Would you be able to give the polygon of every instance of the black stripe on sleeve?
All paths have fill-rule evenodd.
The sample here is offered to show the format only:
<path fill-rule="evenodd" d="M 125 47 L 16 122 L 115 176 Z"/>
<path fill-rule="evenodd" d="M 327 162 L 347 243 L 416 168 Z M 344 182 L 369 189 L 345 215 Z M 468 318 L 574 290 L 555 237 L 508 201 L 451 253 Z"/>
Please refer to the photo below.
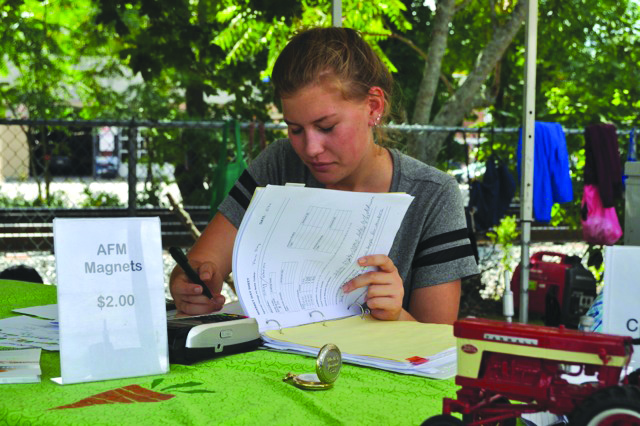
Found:
<path fill-rule="evenodd" d="M 470 244 L 465 244 L 467 245 L 458 246 L 428 254 L 414 260 L 412 264 L 412 268 L 415 268 L 435 265 L 471 256 L 473 258 L 473 251 Z"/>
<path fill-rule="evenodd" d="M 257 182 L 254 179 L 249 173 L 248 170 L 244 170 L 240 177 L 239 176 L 238 182 L 246 189 L 249 194 L 253 194 L 258 186 Z"/>
<path fill-rule="evenodd" d="M 250 203 L 250 199 L 246 197 L 238 187 L 234 185 L 230 191 L 229 192 L 229 196 L 233 198 L 237 202 L 246 210 L 248 209 Z"/>
<path fill-rule="evenodd" d="M 416 250 L 416 254 L 417 254 L 427 249 L 440 245 L 457 241 L 468 238 L 468 228 L 462 228 L 464 229 L 455 230 L 431 237 L 426 240 L 420 242 L 417 246 Z"/>

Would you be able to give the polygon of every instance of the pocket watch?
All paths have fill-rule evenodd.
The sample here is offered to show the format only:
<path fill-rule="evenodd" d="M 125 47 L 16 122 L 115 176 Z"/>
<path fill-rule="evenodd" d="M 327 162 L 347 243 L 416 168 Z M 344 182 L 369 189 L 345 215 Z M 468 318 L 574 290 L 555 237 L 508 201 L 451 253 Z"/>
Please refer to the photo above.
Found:
<path fill-rule="evenodd" d="M 308 390 L 323 390 L 332 388 L 339 375 L 342 363 L 341 353 L 337 346 L 333 344 L 326 344 L 319 351 L 316 361 L 316 373 L 295 374 L 288 372 L 283 381 L 288 382 L 301 389 Z"/>

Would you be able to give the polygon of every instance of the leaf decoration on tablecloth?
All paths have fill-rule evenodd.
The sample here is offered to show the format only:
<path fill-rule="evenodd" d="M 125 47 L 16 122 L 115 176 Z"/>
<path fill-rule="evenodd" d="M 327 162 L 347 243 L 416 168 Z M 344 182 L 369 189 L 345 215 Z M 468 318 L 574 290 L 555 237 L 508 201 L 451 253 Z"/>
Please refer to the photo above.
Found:
<path fill-rule="evenodd" d="M 150 390 L 138 385 L 129 385 L 90 396 L 71 404 L 51 408 L 51 410 L 57 409 L 78 408 L 102 404 L 128 403 L 143 402 L 158 402 L 170 399 L 176 396 L 175 394 L 162 393 Z M 215 391 L 200 389 L 183 390 L 182 388 L 187 388 L 204 384 L 201 382 L 190 381 L 185 383 L 172 385 L 161 389 L 163 391 L 175 389 L 179 392 L 188 394 L 205 393 L 215 393 Z M 155 379 L 151 385 L 152 388 L 156 387 L 165 379 Z"/>
<path fill-rule="evenodd" d="M 196 382 L 190 381 L 192 382 L 181 383 L 183 384 L 177 384 L 166 387 L 162 389 L 162 391 L 166 391 L 172 389 L 176 389 L 195 386 L 203 384 L 203 382 Z"/>
<path fill-rule="evenodd" d="M 159 385 L 165 379 L 161 378 L 157 378 L 159 379 L 154 379 L 151 385 L 151 387 L 152 389 Z"/>
<path fill-rule="evenodd" d="M 71 404 L 55 407 L 50 409 L 59 409 L 78 408 L 102 404 L 126 403 L 145 402 L 159 402 L 173 398 L 176 395 L 156 392 L 142 387 L 138 385 L 130 385 L 93 395 Z"/>

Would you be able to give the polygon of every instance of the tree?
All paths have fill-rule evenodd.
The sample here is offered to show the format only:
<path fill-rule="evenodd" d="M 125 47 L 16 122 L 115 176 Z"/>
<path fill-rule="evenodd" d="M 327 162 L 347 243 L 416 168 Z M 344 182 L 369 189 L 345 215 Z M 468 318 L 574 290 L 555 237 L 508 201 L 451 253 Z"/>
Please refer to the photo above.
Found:
<path fill-rule="evenodd" d="M 267 120 L 273 93 L 267 80 L 276 57 L 293 32 L 305 26 L 330 26 L 331 0 L 89 0 L 46 2 L 35 0 L 4 0 L 0 5 L 3 23 L 0 35 L 0 72 L 17 67 L 19 78 L 13 83 L 0 85 L 0 95 L 5 106 L 27 105 L 30 118 L 80 117 L 200 120 L 233 118 Z M 522 117 L 523 23 L 526 0 L 438 0 L 433 7 L 423 0 L 381 0 L 375 3 L 358 0 L 343 0 L 343 25 L 359 30 L 394 72 L 402 94 L 398 108 L 408 123 L 456 126 L 480 108 L 488 108 L 496 126 L 519 126 Z M 577 128 L 597 120 L 606 120 L 629 127 L 638 119 L 639 27 L 640 14 L 637 0 L 539 0 L 537 118 Z M 226 152 L 214 132 L 191 129 L 181 133 L 158 131 L 154 161 L 173 162 L 185 203 L 206 204 L 211 169 Z M 409 153 L 430 164 L 464 151 L 449 150 L 451 135 L 434 131 L 424 137 L 408 140 Z M 99 80 L 112 75 L 142 75 L 144 82 L 131 84 L 128 91 L 120 93 L 104 87 Z M 514 155 L 513 137 L 497 135 L 490 145 L 512 159 Z M 208 96 L 227 93 L 232 101 L 221 107 L 210 103 Z M 575 168 L 580 168 L 580 138 L 569 138 L 570 150 L 576 153 Z M 79 98 L 84 106 L 80 111 L 70 106 L 70 100 Z"/>
<path fill-rule="evenodd" d="M 457 7 L 454 0 L 443 0 L 438 2 L 432 26 L 430 40 L 427 50 L 428 54 L 411 119 L 413 123 L 440 126 L 456 126 L 476 108 L 486 107 L 494 102 L 496 94 L 491 87 L 484 84 L 496 67 L 522 25 L 526 13 L 527 0 L 518 1 L 515 5 L 504 2 L 489 1 L 492 28 L 487 41 L 478 54 L 474 65 L 466 71 L 464 80 L 436 112 L 432 111 L 436 96 L 450 31 L 454 18 L 469 2 L 463 2 Z M 434 165 L 447 134 L 442 132 L 429 133 L 425 140 L 410 138 L 409 152 L 418 159 Z"/>
<path fill-rule="evenodd" d="M 261 72 L 263 78 L 270 76 L 271 70 L 280 52 L 294 33 L 302 28 L 331 26 L 331 0 L 312 0 L 301 2 L 294 0 L 281 1 L 277 0 L 226 0 L 226 8 L 218 17 L 226 26 L 214 40 L 225 50 L 227 63 L 234 63 L 266 51 L 267 55 L 267 65 Z M 360 0 L 344 0 L 342 6 L 343 26 L 360 30 L 365 33 L 372 47 L 393 72 L 396 68 L 379 45 L 379 42 L 387 38 L 388 26 L 391 22 L 400 31 L 410 30 L 411 26 L 404 15 L 407 7 L 399 0 L 382 0 L 374 3 Z"/>
<path fill-rule="evenodd" d="M 526 6 L 526 0 L 519 1 L 514 5 L 507 1 L 489 1 L 491 11 L 482 13 L 491 18 L 492 29 L 474 64 L 466 73 L 465 81 L 454 89 L 448 100 L 442 104 L 437 112 L 431 111 L 438 94 L 437 85 L 443 73 L 443 61 L 447 47 L 449 33 L 454 22 L 454 16 L 466 8 L 483 10 L 481 6 L 472 5 L 467 1 L 462 1 L 456 7 L 455 0 L 438 0 L 435 16 L 430 21 L 428 46 L 420 46 L 392 31 L 405 32 L 414 29 L 413 34 L 424 32 L 424 28 L 417 29 L 411 25 L 411 14 L 416 8 L 415 2 L 390 1 L 373 3 L 356 0 L 350 0 L 343 3 L 344 25 L 360 30 L 393 71 L 397 70 L 379 44 L 391 36 L 410 44 L 414 50 L 411 61 L 426 59 L 423 74 L 418 87 L 411 117 L 413 123 L 449 126 L 456 125 L 475 108 L 488 106 L 494 101 L 495 95 L 484 84 L 522 25 Z M 270 73 L 270 67 L 286 41 L 286 35 L 301 27 L 307 26 L 328 25 L 328 14 L 321 11 L 328 11 L 331 3 L 327 0 L 318 0 L 304 3 L 299 15 L 290 21 L 275 18 L 270 22 L 247 18 L 255 11 L 249 7 L 254 3 L 247 0 L 243 6 L 236 5 L 237 14 L 229 14 L 234 17 L 218 39 L 224 41 L 220 45 L 228 52 L 227 60 L 236 60 L 240 56 L 235 50 L 240 50 L 243 55 L 254 54 L 264 47 L 254 41 L 264 38 L 270 40 L 268 66 L 264 73 Z M 427 140 L 412 139 L 409 145 L 409 153 L 426 163 L 434 163 L 447 133 L 434 132 L 429 135 Z M 417 56 L 415 51 L 422 52 L 421 56 Z"/>
<path fill-rule="evenodd" d="M 521 125 L 524 57 L 524 35 L 521 31 L 525 2 L 488 1 L 484 2 L 462 2 L 438 1 L 435 13 L 424 3 L 408 0 L 407 15 L 413 29 L 402 35 L 421 49 L 426 59 L 423 74 L 419 75 L 414 62 L 407 60 L 415 50 L 400 46 L 396 31 L 384 44 L 384 48 L 394 53 L 389 57 L 398 67 L 404 78 L 399 80 L 409 98 L 404 105 L 412 123 L 452 126 L 460 125 L 462 117 L 470 117 L 476 108 L 488 108 L 497 127 L 517 127 Z M 538 120 L 558 121 L 573 128 L 603 120 L 630 127 L 638 112 L 638 85 L 634 83 L 639 77 L 640 64 L 637 56 L 640 31 L 637 25 L 640 7 L 636 1 L 592 0 L 567 1 L 539 0 L 536 116 Z M 421 140 L 411 139 L 410 152 L 422 160 L 434 164 L 447 133 L 433 132 Z M 570 140 L 570 152 L 578 152 L 580 140 Z M 505 153 L 512 157 L 515 150 L 512 142 Z M 462 80 L 454 78 L 455 74 L 464 76 Z"/>
<path fill-rule="evenodd" d="M 169 78 L 183 93 L 186 109 L 181 118 L 196 121 L 234 117 L 256 117 L 266 122 L 269 90 L 268 85 L 257 78 L 260 69 L 264 68 L 264 58 L 260 55 L 245 57 L 243 61 L 225 63 L 226 52 L 214 41 L 223 27 L 218 16 L 224 13 L 225 1 L 153 0 L 97 0 L 100 10 L 96 18 L 97 22 L 111 30 L 122 46 L 118 53 L 135 74 L 140 73 L 147 83 Z M 161 150 L 171 152 L 172 162 L 175 166 L 175 176 L 185 204 L 208 204 L 211 195 L 206 185 L 210 179 L 211 169 L 221 157 L 227 155 L 227 150 L 210 130 L 187 129 L 181 133 L 180 140 L 170 140 Z M 206 96 L 229 94 L 232 100 L 225 108 L 218 109 L 206 101 Z"/>
<path fill-rule="evenodd" d="M 38 119 L 85 116 L 92 109 L 101 109 L 112 102 L 96 103 L 96 99 L 115 99 L 118 95 L 109 89 L 99 86 L 98 79 L 120 73 L 116 65 L 105 52 L 111 44 L 103 35 L 93 30 L 91 18 L 92 3 L 88 0 L 50 2 L 33 0 L 5 0 L 0 5 L 3 26 L 0 29 L 0 74 L 12 75 L 13 80 L 0 83 L 0 103 L 11 111 L 14 117 L 26 117 Z M 47 137 L 48 130 L 36 129 L 30 126 L 22 126 L 30 151 L 30 172 L 39 184 L 39 201 L 46 204 L 52 199 L 49 189 L 51 178 L 49 171 L 49 156 L 62 151 L 68 147 L 50 144 Z M 79 111 L 73 107 L 77 100 L 91 106 Z"/>
<path fill-rule="evenodd" d="M 302 25 L 321 25 L 327 23 L 328 15 L 322 12 L 321 5 L 328 11 L 329 1 L 312 1 L 301 4 L 296 1 L 245 0 L 241 1 L 221 0 L 97 0 L 100 10 L 97 16 L 97 22 L 112 30 L 122 47 L 120 54 L 134 73 L 140 73 L 147 83 L 168 75 L 185 93 L 186 119 L 191 120 L 255 117 L 263 121 L 268 121 L 267 106 L 271 101 L 272 91 L 267 78 L 276 56 L 294 29 Z M 211 169 L 221 157 L 227 155 L 227 148 L 208 131 L 192 129 L 182 132 L 182 143 L 164 147 L 174 153 L 175 176 L 186 204 L 208 204 L 209 192 L 207 186 Z M 347 9 L 346 13 L 361 22 L 369 21 L 368 28 L 379 31 L 382 26 L 382 16 L 387 16 L 402 29 L 404 19 L 400 11 L 402 3 L 397 0 L 386 0 L 385 4 L 391 5 L 383 13 L 368 2 L 351 2 L 352 13 Z M 227 107 L 217 110 L 206 102 L 206 95 L 229 94 L 233 100 Z"/>

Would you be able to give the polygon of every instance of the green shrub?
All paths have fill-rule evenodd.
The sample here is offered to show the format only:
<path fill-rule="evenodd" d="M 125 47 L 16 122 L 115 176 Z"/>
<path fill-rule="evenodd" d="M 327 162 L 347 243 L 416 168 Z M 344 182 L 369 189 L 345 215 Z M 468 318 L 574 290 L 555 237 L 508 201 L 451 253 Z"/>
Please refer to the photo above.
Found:
<path fill-rule="evenodd" d="M 92 192 L 89 186 L 86 186 L 83 191 L 86 198 L 80 203 L 80 207 L 121 207 L 124 205 L 118 196 L 115 194 L 104 191 L 100 191 Z"/>
<path fill-rule="evenodd" d="M 18 192 L 15 197 L 10 197 L 3 194 L 0 189 L 0 207 L 5 208 L 18 208 L 41 207 L 60 208 L 67 207 L 67 198 L 63 191 L 57 191 L 50 193 L 48 198 L 44 198 L 39 196 L 32 200 L 28 200 L 23 193 Z"/>

